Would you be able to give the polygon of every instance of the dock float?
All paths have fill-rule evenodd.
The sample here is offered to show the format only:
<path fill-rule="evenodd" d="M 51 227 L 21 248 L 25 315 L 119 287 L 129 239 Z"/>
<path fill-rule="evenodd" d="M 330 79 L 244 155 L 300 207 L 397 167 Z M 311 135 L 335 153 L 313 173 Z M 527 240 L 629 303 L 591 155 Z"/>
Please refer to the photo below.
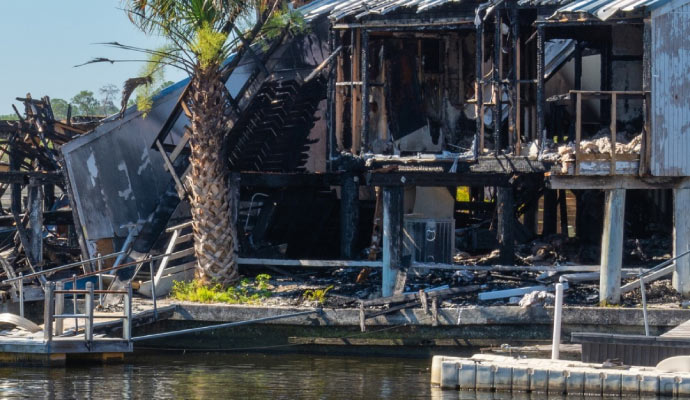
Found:
<path fill-rule="evenodd" d="M 542 359 L 522 359 L 504 356 L 485 354 L 479 354 L 470 358 L 435 356 L 432 361 L 431 384 L 445 389 L 508 392 L 521 392 L 542 393 L 558 395 L 633 396 L 665 396 L 677 398 L 690 398 L 690 373 L 662 372 L 652 367 L 604 367 L 603 364 L 574 361 Z"/>

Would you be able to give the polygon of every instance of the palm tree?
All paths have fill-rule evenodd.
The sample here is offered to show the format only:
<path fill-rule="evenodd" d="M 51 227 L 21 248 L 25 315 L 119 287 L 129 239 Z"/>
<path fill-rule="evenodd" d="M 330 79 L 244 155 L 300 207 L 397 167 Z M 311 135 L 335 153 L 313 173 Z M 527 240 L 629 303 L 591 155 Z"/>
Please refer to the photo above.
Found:
<path fill-rule="evenodd" d="M 240 47 L 249 45 L 259 33 L 262 25 L 276 27 L 275 23 L 265 24 L 269 19 L 273 20 L 279 13 L 274 1 L 270 7 L 264 0 L 125 0 L 125 9 L 131 21 L 146 33 L 163 35 L 171 44 L 159 50 L 151 50 L 111 43 L 116 46 L 149 54 L 151 71 L 167 64 L 185 70 L 191 78 L 185 101 L 191 115 L 190 163 L 191 169 L 188 181 L 193 228 L 197 261 L 196 278 L 206 284 L 213 282 L 229 286 L 238 280 L 236 245 L 237 235 L 232 216 L 231 200 L 225 158 L 221 152 L 224 131 L 227 125 L 228 105 L 228 93 L 222 78 L 222 64 L 230 53 Z M 254 18 L 256 25 L 245 37 L 241 37 L 239 26 Z"/>

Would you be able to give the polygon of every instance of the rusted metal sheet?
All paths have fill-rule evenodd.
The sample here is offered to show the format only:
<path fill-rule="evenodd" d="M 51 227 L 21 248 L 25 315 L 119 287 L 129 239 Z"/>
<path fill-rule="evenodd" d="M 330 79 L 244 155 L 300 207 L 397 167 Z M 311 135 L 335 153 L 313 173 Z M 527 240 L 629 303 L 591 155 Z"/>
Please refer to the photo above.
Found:
<path fill-rule="evenodd" d="M 658 176 L 690 176 L 690 114 L 690 77 L 687 73 L 687 69 L 690 64 L 690 11 L 690 0 L 675 0 L 652 12 L 652 47 L 651 52 L 652 74 L 652 125 L 651 148 L 651 174 Z"/>

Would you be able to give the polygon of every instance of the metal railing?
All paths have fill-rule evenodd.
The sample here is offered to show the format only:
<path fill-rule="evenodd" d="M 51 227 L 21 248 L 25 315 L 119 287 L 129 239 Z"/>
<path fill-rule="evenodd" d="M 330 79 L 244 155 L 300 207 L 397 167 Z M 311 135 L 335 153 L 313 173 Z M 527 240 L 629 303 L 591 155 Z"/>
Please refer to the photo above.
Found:
<path fill-rule="evenodd" d="M 647 308 L 647 304 L 645 282 L 645 277 L 647 277 L 674 263 L 678 259 L 687 255 L 690 254 L 690 250 L 686 251 L 669 259 L 663 262 L 646 271 L 642 272 L 641 269 L 638 277 L 640 286 L 641 294 L 643 317 L 644 326 L 645 332 L 645 336 L 650 336 L 650 332 Z M 675 264 L 674 267 L 675 271 Z"/>
<path fill-rule="evenodd" d="M 84 337 L 86 342 L 93 342 L 94 319 L 98 318 L 117 319 L 122 319 L 123 339 L 127 341 L 131 341 L 132 313 L 132 290 L 131 283 L 128 283 L 125 291 L 94 290 L 92 282 L 87 282 L 85 290 L 63 290 L 64 282 L 50 282 L 45 285 L 44 322 L 44 341 L 50 343 L 54 336 L 63 336 L 64 319 L 75 318 L 75 324 L 73 334 L 77 335 L 79 331 L 78 320 L 84 319 Z M 94 298 L 96 294 L 124 294 L 124 310 L 123 314 L 97 316 L 94 314 L 95 306 Z M 66 293 L 73 296 L 74 308 L 71 314 L 64 314 L 64 302 Z M 78 313 L 77 297 L 84 295 L 84 313 Z M 53 322 L 55 322 L 55 327 L 53 330 Z"/>

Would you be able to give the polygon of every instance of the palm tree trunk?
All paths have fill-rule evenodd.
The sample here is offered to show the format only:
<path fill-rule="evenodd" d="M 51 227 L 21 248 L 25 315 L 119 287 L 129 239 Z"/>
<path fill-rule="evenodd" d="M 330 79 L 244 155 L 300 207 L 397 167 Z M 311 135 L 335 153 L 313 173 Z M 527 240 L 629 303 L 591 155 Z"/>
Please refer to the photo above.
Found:
<path fill-rule="evenodd" d="M 198 263 L 195 275 L 197 279 L 206 284 L 216 282 L 226 286 L 234 284 L 238 280 L 237 261 L 235 246 L 237 236 L 235 223 L 232 219 L 232 208 L 230 193 L 228 186 L 227 171 L 221 150 L 224 121 L 225 96 L 226 90 L 219 74 L 217 66 L 213 65 L 205 68 L 199 68 L 192 77 L 189 105 L 192 116 L 191 120 L 192 137 L 190 141 L 191 153 L 191 172 L 188 178 L 188 183 L 191 190 L 191 210 L 193 225 L 195 253 Z"/>

